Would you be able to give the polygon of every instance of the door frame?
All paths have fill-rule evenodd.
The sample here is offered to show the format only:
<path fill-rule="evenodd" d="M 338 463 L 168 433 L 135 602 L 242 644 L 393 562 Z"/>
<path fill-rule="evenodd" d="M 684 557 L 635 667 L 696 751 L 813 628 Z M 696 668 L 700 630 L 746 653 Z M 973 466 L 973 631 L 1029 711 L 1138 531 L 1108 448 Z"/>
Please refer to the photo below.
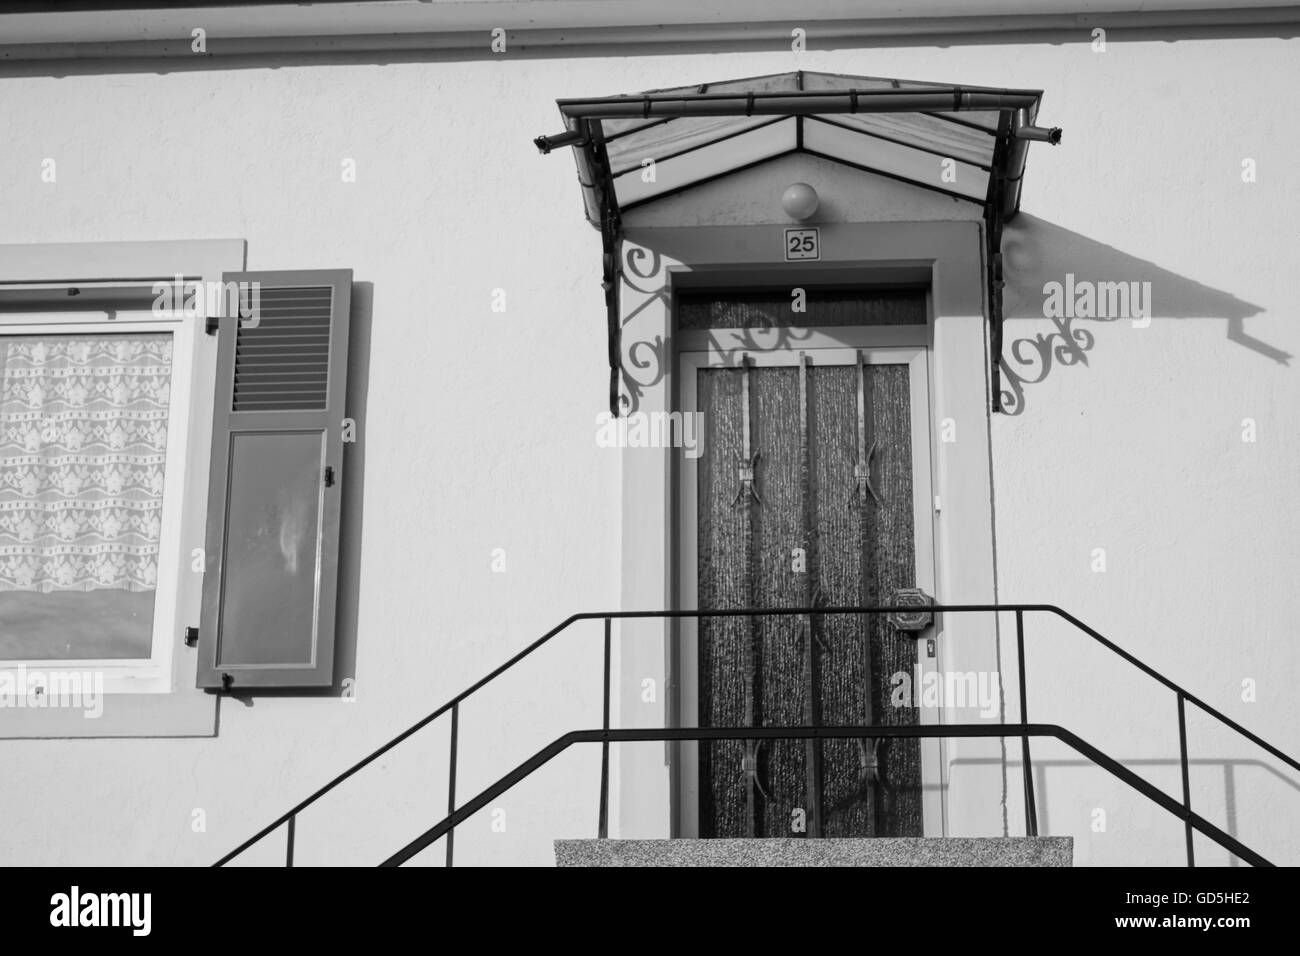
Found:
<path fill-rule="evenodd" d="M 698 411 L 698 371 L 705 368 L 738 368 L 746 355 L 754 368 L 798 366 L 800 355 L 807 352 L 813 365 L 854 365 L 861 350 L 868 365 L 903 364 L 908 366 L 913 501 L 915 585 L 931 595 L 938 593 L 934 546 L 929 375 L 929 352 L 925 345 L 926 326 L 853 326 L 830 328 L 783 327 L 772 331 L 793 338 L 797 344 L 768 349 L 754 348 L 757 330 L 713 330 L 682 338 L 683 347 L 676 356 L 677 388 L 674 409 L 684 415 Z M 674 522 L 676 545 L 674 566 L 679 608 L 698 608 L 698 457 L 679 458 L 675 471 Z M 674 690 L 673 710 L 676 726 L 698 727 L 698 618 L 678 619 L 669 648 L 669 686 Z M 673 835 L 692 839 L 699 836 L 699 743 L 685 740 L 669 750 L 674 788 Z M 943 833 L 942 783 L 945 740 L 928 738 L 920 740 L 923 835 L 932 837 Z M 939 655 L 932 659 L 923 653 L 924 640 L 916 641 L 917 664 L 924 672 L 937 668 L 941 659 L 943 642 L 936 640 Z M 933 708 L 918 708 L 919 723 L 942 723 L 942 714 Z M 704 455 L 708 454 L 709 433 L 703 432 Z M 925 631 L 925 636 L 938 638 L 937 627 Z"/>
<path fill-rule="evenodd" d="M 930 315 L 924 334 L 929 356 L 933 492 L 943 505 L 935 520 L 936 600 L 946 604 L 994 603 L 998 599 L 994 555 L 989 359 L 982 232 L 978 221 L 827 223 L 822 228 L 820 262 L 784 263 L 783 224 L 626 227 L 621 258 L 620 361 L 635 385 L 627 411 L 669 414 L 675 403 L 677 353 L 694 334 L 677 331 L 673 302 L 677 291 L 782 285 L 791 287 L 923 284 L 930 288 Z M 682 607 L 675 572 L 675 471 L 681 449 L 631 447 L 620 454 L 621 493 L 619 607 L 648 612 Z M 1001 739 L 959 738 L 946 742 L 940 798 L 945 836 L 987 836 L 1007 834 L 1007 820 L 1023 809 L 1019 786 L 1008 786 L 1009 760 Z M 660 617 L 618 620 L 612 645 L 613 721 L 622 728 L 654 728 L 675 725 L 669 656 L 674 630 Z M 614 746 L 610 752 L 610 835 L 617 838 L 668 837 L 674 832 L 675 783 L 667 744 Z M 945 667 L 958 671 L 992 671 L 1014 678 L 1003 666 L 999 622 L 995 615 L 944 615 Z M 990 720 L 1005 718 L 1005 704 Z"/>

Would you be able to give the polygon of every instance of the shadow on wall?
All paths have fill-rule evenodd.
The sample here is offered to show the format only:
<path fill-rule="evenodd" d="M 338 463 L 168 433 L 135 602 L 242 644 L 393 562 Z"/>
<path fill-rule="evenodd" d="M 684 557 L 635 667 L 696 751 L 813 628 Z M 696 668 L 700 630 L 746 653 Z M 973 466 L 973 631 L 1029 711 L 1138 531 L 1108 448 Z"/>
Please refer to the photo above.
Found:
<path fill-rule="evenodd" d="M 332 686 L 328 688 L 258 689 L 248 694 L 228 693 L 217 697 L 235 699 L 247 707 L 254 707 L 254 697 L 342 697 L 350 693 L 355 680 L 363 515 L 366 444 L 366 429 L 374 290 L 371 282 L 353 282 L 352 289 L 345 415 L 355 421 L 355 442 L 344 442 L 342 472 L 340 478 L 342 497 L 340 513 L 338 581 L 336 605 L 335 655 Z"/>
<path fill-rule="evenodd" d="M 1274 765 L 1257 759 L 1225 759 L 1199 758 L 1188 760 L 1189 768 L 1213 768 L 1221 771 L 1224 798 L 1222 806 L 1226 819 L 1222 821 L 1210 820 L 1234 838 L 1242 840 L 1238 816 L 1237 783 L 1242 771 L 1262 771 L 1300 795 L 1300 782 L 1277 769 Z M 1053 835 L 1049 814 L 1049 779 L 1053 770 L 1089 770 L 1105 772 L 1088 760 L 1064 759 L 1043 760 L 1035 758 L 1032 762 L 1033 769 L 1038 832 L 1046 836 Z M 1119 759 L 1124 766 L 1135 771 L 1139 768 L 1177 768 L 1182 765 L 1178 759 Z M 951 765 L 992 765 L 998 762 L 985 759 L 957 759 Z M 1287 861 L 1272 859 L 1269 847 L 1251 846 L 1278 865 L 1292 865 Z M 1076 793 L 1077 784 L 1061 780 L 1066 797 Z M 1134 801 L 1146 801 L 1145 797 L 1136 790 L 1128 790 Z M 1019 773 L 1023 765 L 1017 762 L 1007 764 L 1008 769 Z M 1230 854 L 1229 867 L 1242 866 L 1238 858 Z M 1213 811 L 1201 809 L 1200 813 L 1205 817 Z M 1178 819 L 1171 814 L 1168 819 L 1175 824 Z M 1197 839 L 1209 840 L 1198 833 Z"/>
<path fill-rule="evenodd" d="M 1265 311 L 1261 307 L 1162 268 L 1153 263 L 1022 212 L 1003 232 L 1004 318 L 1052 321 L 1053 330 L 1004 342 L 1001 359 L 1003 413 L 1016 416 L 1025 410 L 1025 388 L 1041 382 L 1057 367 L 1088 366 L 1088 353 L 1097 345 L 1094 331 L 1077 323 L 1131 322 L 1140 327 L 1155 318 L 1224 320 L 1228 340 L 1280 365 L 1289 365 L 1291 354 L 1247 333 L 1244 321 Z M 624 330 L 648 306 L 670 307 L 671 295 L 661 275 L 665 262 L 662 251 L 627 243 L 622 252 Z M 620 375 L 624 411 L 635 413 L 646 390 L 661 381 L 669 363 L 669 344 L 659 336 L 630 343 Z M 799 337 L 793 330 L 781 330 L 777 338 L 769 334 L 744 346 L 756 350 L 795 346 Z M 1060 288 L 1048 291 L 1052 282 Z"/>
<path fill-rule="evenodd" d="M 1024 389 L 1044 380 L 1055 366 L 1088 365 L 1088 352 L 1096 345 L 1093 332 L 1074 323 L 1132 321 L 1138 327 L 1153 318 L 1216 319 L 1225 321 L 1228 340 L 1286 366 L 1292 355 L 1246 333 L 1244 320 L 1263 311 L 1261 307 L 1162 268 L 1149 262 L 1022 212 L 1003 232 L 1004 318 L 1050 320 L 1056 327 L 1050 332 L 1004 342 L 1001 359 L 1003 411 L 1011 416 L 1024 410 Z M 1060 292 L 1045 287 L 1057 282 Z"/>

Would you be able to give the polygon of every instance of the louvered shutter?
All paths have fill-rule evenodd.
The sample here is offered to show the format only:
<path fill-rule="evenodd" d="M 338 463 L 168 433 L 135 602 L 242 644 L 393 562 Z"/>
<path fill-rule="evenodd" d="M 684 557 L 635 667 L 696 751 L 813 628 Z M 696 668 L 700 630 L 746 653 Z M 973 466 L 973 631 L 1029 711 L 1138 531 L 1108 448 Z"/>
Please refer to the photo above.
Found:
<path fill-rule="evenodd" d="M 204 688 L 317 687 L 332 683 L 341 486 L 342 448 L 351 283 L 351 270 L 331 271 L 227 273 L 223 280 L 250 291 L 257 282 L 259 308 L 250 318 L 220 318 L 197 684 Z"/>

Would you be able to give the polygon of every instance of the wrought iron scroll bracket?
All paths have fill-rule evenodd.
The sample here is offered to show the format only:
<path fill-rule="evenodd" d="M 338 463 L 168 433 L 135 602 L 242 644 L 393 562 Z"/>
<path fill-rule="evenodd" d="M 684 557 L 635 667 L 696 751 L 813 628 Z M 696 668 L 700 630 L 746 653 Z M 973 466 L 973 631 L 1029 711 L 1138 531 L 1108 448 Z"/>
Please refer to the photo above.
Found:
<path fill-rule="evenodd" d="M 884 788 L 885 784 L 880 772 L 881 763 L 879 753 L 880 745 L 883 738 L 869 738 L 858 741 L 861 771 L 861 785 L 865 792 L 872 784 Z"/>
<path fill-rule="evenodd" d="M 611 213 L 602 225 L 603 265 L 602 285 L 606 301 L 609 360 L 609 407 L 611 416 L 617 418 L 621 416 L 620 384 L 622 379 L 621 306 L 621 256 L 622 234 L 621 225 Z"/>
<path fill-rule="evenodd" d="M 742 777 L 747 783 L 752 784 L 765 801 L 771 799 L 759 776 L 758 761 L 758 752 L 763 741 L 747 740 L 745 744 L 745 749 L 742 761 Z"/>
<path fill-rule="evenodd" d="M 747 459 L 742 454 L 737 454 L 739 486 L 735 497 L 732 502 L 733 506 L 746 500 L 746 491 L 752 500 L 761 505 L 762 501 L 757 492 L 755 485 L 756 465 L 762 453 L 755 452 Z"/>
<path fill-rule="evenodd" d="M 873 434 L 869 446 L 867 441 L 868 429 L 873 427 L 874 411 L 865 371 L 866 355 L 860 350 L 857 354 L 857 456 L 854 466 L 854 491 L 850 496 L 850 505 L 855 500 L 865 506 L 868 496 L 880 507 L 884 505 L 871 482 L 871 466 L 879 443 Z"/>
<path fill-rule="evenodd" d="M 762 500 L 756 489 L 756 469 L 761 453 L 751 449 L 750 394 L 750 372 L 751 358 L 747 354 L 742 357 L 741 369 L 742 375 L 741 399 L 742 413 L 742 451 L 737 454 L 738 474 L 738 486 L 736 495 L 732 503 L 733 507 L 742 502 L 747 502 L 749 498 L 761 506 Z"/>
<path fill-rule="evenodd" d="M 854 472 L 856 494 L 850 497 L 864 502 L 868 496 L 880 507 L 883 503 L 871 482 L 871 466 L 878 444 L 874 439 L 866 453 L 865 461 L 859 459 L 855 461 Z"/>
<path fill-rule="evenodd" d="M 607 315 L 609 378 L 609 411 L 612 418 L 621 417 L 620 383 L 623 375 L 621 333 L 621 310 L 620 295 L 622 280 L 622 253 L 623 229 L 614 192 L 612 173 L 599 123 L 587 123 L 587 138 L 594 147 L 591 151 L 594 177 L 605 197 L 600 225 L 602 240 L 602 287 L 604 292 Z"/>
<path fill-rule="evenodd" d="M 830 647 L 819 632 L 814 621 L 814 615 L 808 615 L 807 624 L 812 638 L 822 651 L 829 653 Z M 820 583 L 816 583 L 810 600 L 810 607 L 815 608 L 826 606 L 825 596 Z"/>
<path fill-rule="evenodd" d="M 864 797 L 869 799 L 874 789 L 884 807 L 888 809 L 891 802 L 891 790 L 882 771 L 883 761 L 879 751 L 882 742 L 888 743 L 888 739 L 876 737 L 858 741 L 861 766 L 860 788 Z"/>
<path fill-rule="evenodd" d="M 1001 245 L 1004 217 L 1003 205 L 1006 188 L 1005 164 L 1012 138 L 1009 113 L 1004 111 L 1001 115 L 995 141 L 984 211 L 986 292 L 988 313 L 990 365 L 989 373 L 991 411 L 997 413 L 1003 412 L 1001 372 L 1003 340 L 1003 259 Z"/>
<path fill-rule="evenodd" d="M 859 760 L 859 773 L 853 788 L 831 807 L 827 811 L 827 817 L 838 814 L 848 809 L 857 801 L 869 801 L 875 790 L 883 798 L 887 795 L 890 789 L 882 772 L 883 762 L 880 753 L 880 745 L 887 738 L 876 737 L 856 738 Z"/>

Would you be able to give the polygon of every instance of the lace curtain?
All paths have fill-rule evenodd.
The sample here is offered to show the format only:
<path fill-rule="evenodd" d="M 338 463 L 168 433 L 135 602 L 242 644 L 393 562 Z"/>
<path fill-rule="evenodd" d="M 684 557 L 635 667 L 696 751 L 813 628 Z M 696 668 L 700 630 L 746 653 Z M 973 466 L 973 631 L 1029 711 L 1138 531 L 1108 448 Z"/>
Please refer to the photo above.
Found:
<path fill-rule="evenodd" d="M 0 336 L 0 591 L 150 591 L 156 587 L 173 344 L 169 334 L 101 334 L 93 335 Z"/>

